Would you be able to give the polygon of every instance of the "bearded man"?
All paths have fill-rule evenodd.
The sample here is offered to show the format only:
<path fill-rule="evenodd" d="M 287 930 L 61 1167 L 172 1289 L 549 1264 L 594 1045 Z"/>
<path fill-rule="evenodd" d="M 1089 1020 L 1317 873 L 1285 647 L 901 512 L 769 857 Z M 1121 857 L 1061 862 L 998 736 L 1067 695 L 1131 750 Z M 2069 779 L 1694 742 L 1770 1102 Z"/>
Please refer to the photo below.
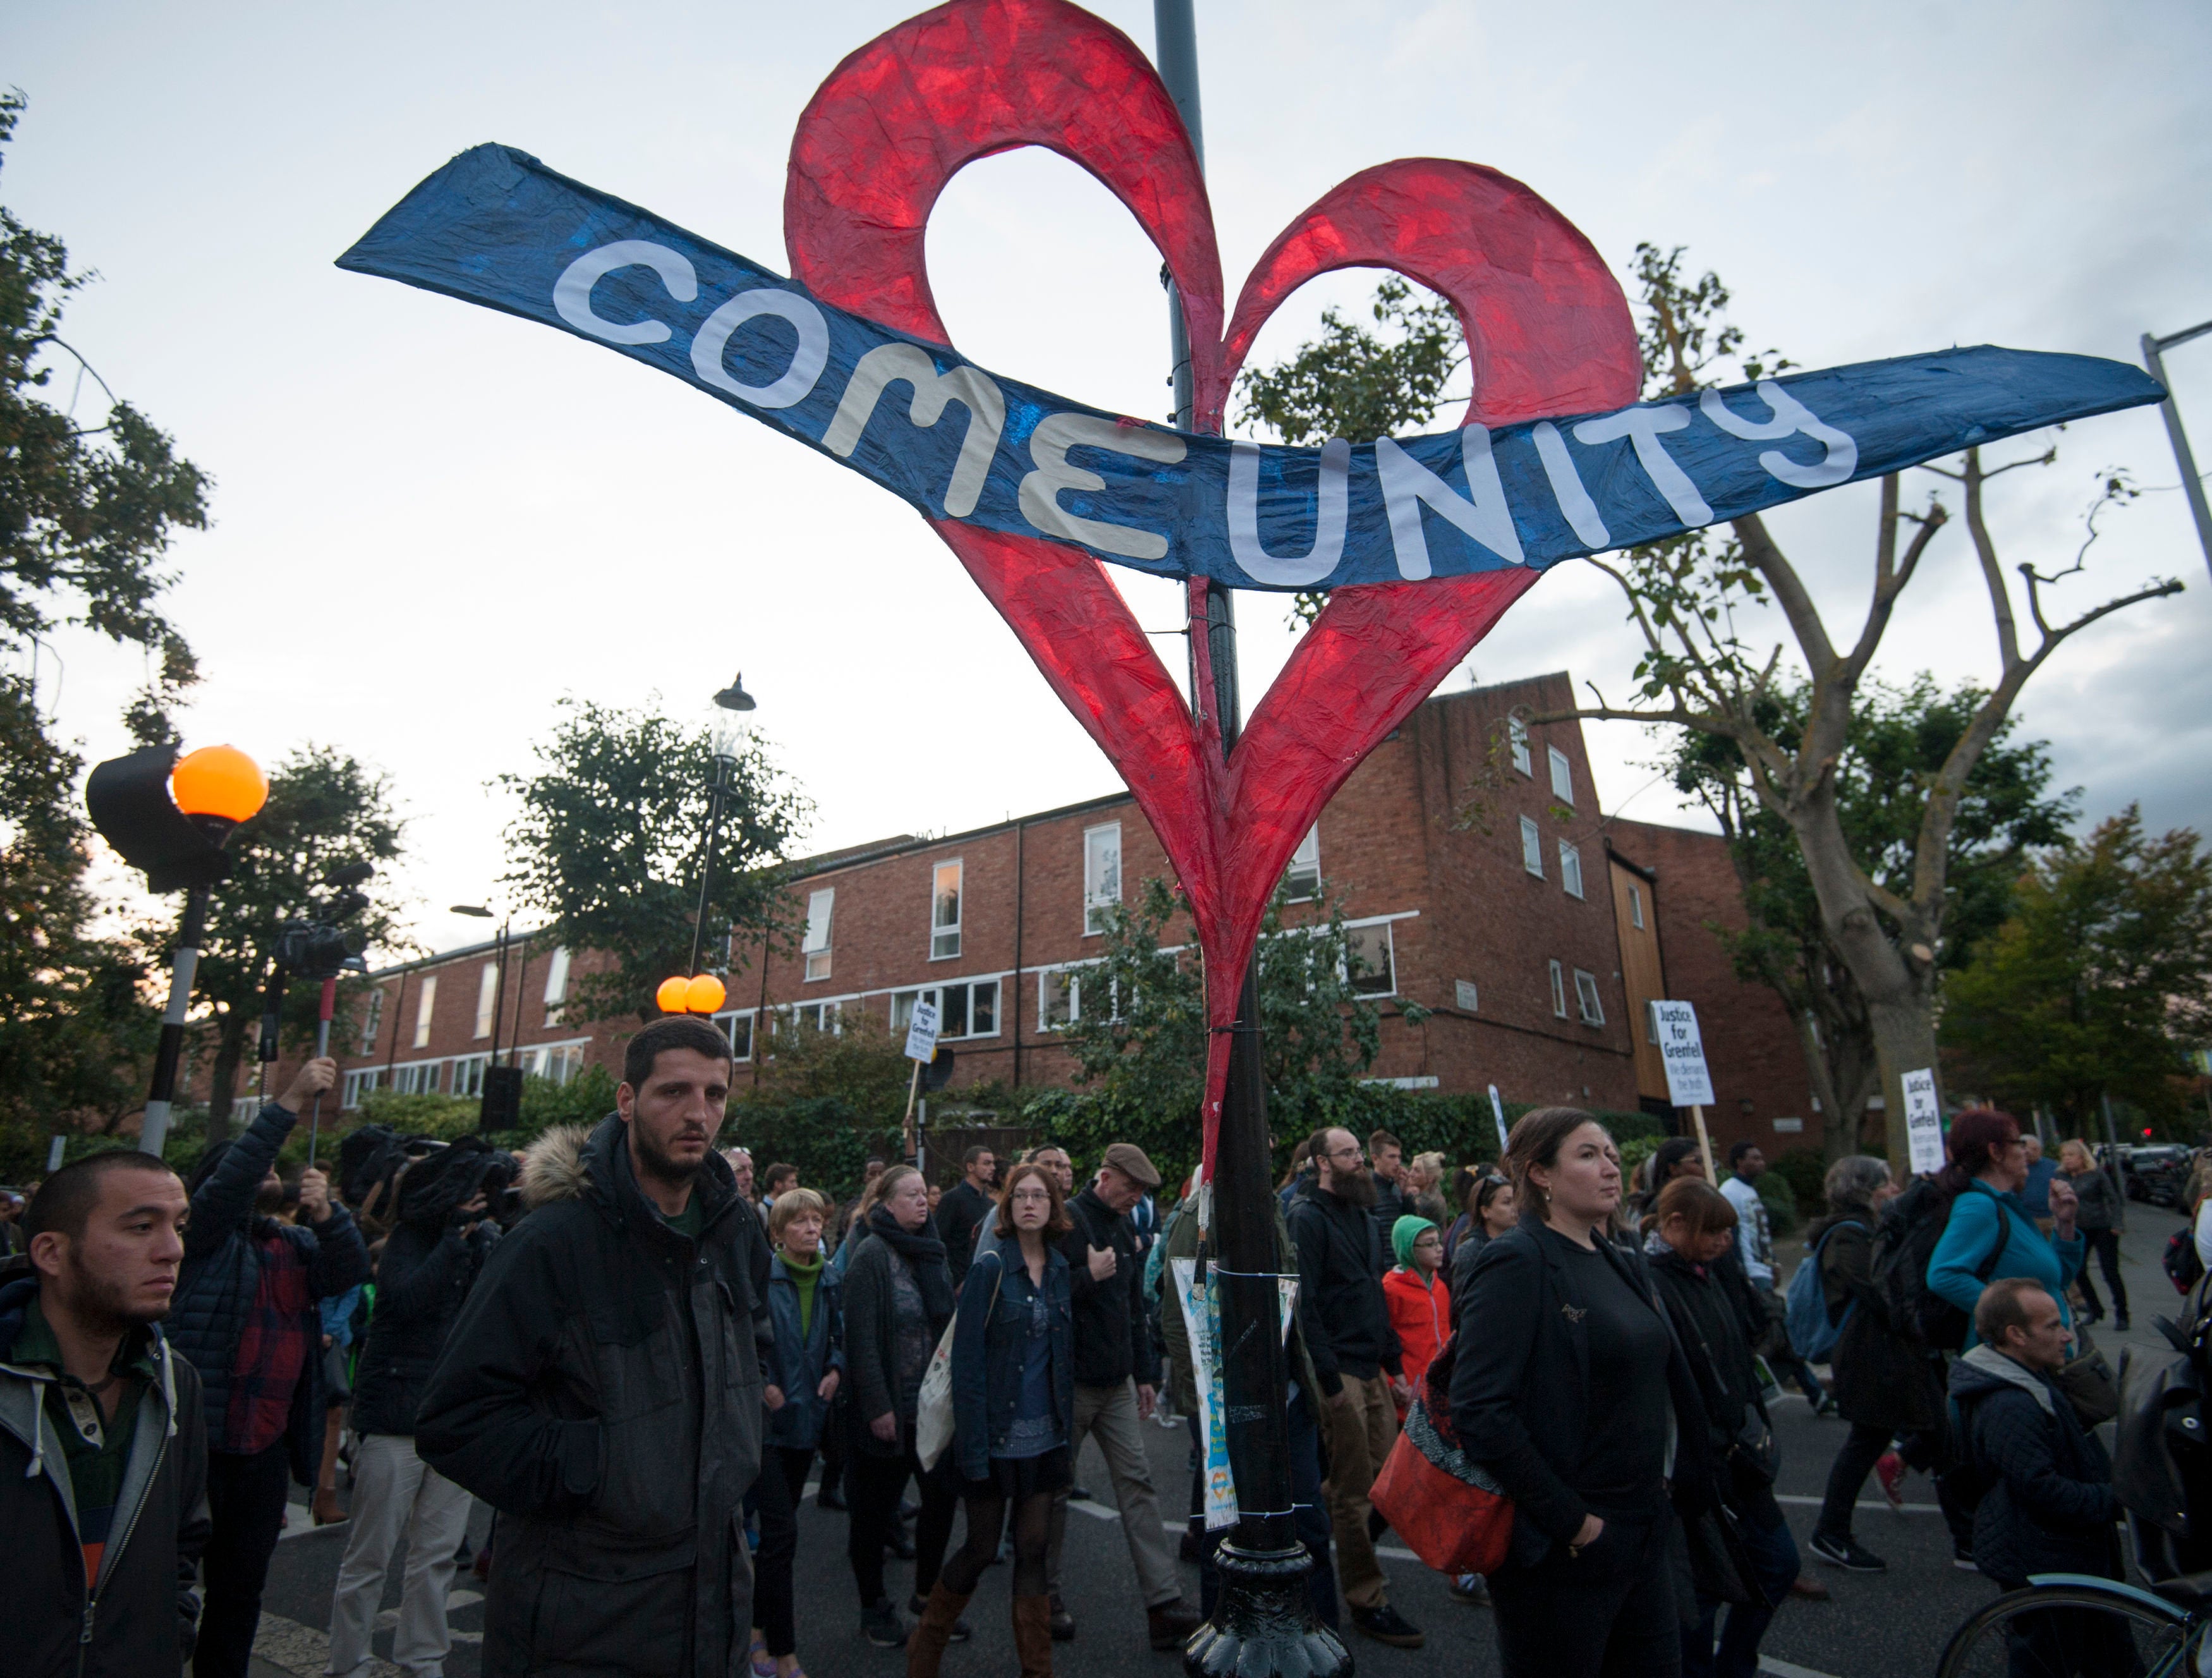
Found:
<path fill-rule="evenodd" d="M 199 1377 L 155 1326 L 168 1312 L 185 1249 L 185 1188 L 160 1158 L 140 1152 L 100 1152 L 64 1167 L 45 1181 L 24 1221 L 27 1250 L 0 1269 L 0 1619 L 9 1672 L 28 1678 L 127 1678 L 179 1671 L 191 1651 L 199 1613 L 195 1574 L 208 1535 L 205 1436 Z"/>
<path fill-rule="evenodd" d="M 1317 1410 L 1330 1468 L 1324 1486 L 1337 1552 L 1340 1584 L 1355 1629 L 1393 1646 L 1420 1648 L 1424 1635 L 1387 1602 L 1387 1586 L 1369 1530 L 1371 1486 L 1396 1438 L 1397 1424 L 1390 1377 L 1401 1375 L 1401 1347 L 1379 1280 L 1386 1268 L 1372 1214 L 1377 1190 L 1356 1137 L 1340 1127 L 1316 1132 L 1309 1146 L 1317 1174 L 1313 1192 L 1293 1201 L 1287 1214 L 1304 1297 L 1320 1330 L 1307 1344 L 1323 1399 Z"/>
<path fill-rule="evenodd" d="M 574 1126 L 546 1133 L 526 1154 L 520 1189 L 530 1212 L 495 1248 L 454 1325 L 416 1417 L 416 1451 L 424 1462 L 501 1512 L 489 1582 L 481 1669 L 489 1678 L 556 1670 L 568 1678 L 723 1678 L 746 1665 L 753 1570 L 742 1535 L 741 1502 L 758 1472 L 764 1410 L 763 1359 L 775 1347 L 765 1291 L 771 1258 L 761 1224 L 714 1143 L 723 1123 L 732 1069 L 728 1042 L 704 1018 L 669 1015 L 648 1024 L 629 1042 L 616 1111 L 587 1133 Z"/>
<path fill-rule="evenodd" d="M 320 1057 L 304 1063 L 283 1095 L 264 1107 L 241 1137 L 209 1147 L 191 1179 L 191 1212 L 168 1337 L 202 1377 L 208 1455 L 207 1493 L 212 1524 L 204 1561 L 204 1607 L 193 1664 L 196 1678 L 247 1678 L 269 1563 L 284 1523 L 288 1480 L 317 1484 L 325 1429 L 319 1301 L 343 1294 L 368 1276 L 368 1252 L 349 1213 L 331 1200 L 325 1173 L 310 1168 L 300 1178 L 297 1224 L 278 1221 L 286 1191 L 274 1162 L 304 1107 L 336 1082 L 336 1061 Z"/>

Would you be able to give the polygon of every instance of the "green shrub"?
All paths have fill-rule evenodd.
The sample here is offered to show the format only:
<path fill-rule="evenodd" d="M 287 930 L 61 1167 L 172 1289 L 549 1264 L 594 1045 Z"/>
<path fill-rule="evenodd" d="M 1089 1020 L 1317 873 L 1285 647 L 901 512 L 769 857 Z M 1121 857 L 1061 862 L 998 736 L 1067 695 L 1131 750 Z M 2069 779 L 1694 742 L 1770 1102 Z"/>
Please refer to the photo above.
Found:
<path fill-rule="evenodd" d="M 1798 1209 L 1810 1217 L 1825 1210 L 1825 1178 L 1827 1163 L 1817 1149 L 1799 1146 L 1784 1152 L 1770 1164 L 1766 1176 L 1779 1176 L 1791 1186 Z"/>
<path fill-rule="evenodd" d="M 1800 1223 L 1799 1209 L 1795 1192 L 1787 1178 L 1779 1171 L 1770 1169 L 1755 1180 L 1753 1186 L 1768 1211 L 1772 1233 L 1785 1236 L 1795 1232 Z"/>

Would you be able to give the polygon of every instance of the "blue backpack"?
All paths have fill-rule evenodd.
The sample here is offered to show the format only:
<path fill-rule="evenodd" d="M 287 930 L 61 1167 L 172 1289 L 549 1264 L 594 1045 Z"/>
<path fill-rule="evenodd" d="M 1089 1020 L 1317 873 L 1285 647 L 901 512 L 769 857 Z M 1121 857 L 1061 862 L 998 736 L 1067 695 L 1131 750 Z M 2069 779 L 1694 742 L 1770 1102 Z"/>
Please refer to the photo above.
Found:
<path fill-rule="evenodd" d="M 1791 1347 L 1799 1358 L 1811 1364 L 1826 1359 L 1839 1339 L 1843 1327 L 1856 1309 L 1856 1300 L 1848 1304 L 1841 1318 L 1832 1322 L 1829 1317 L 1819 1262 L 1820 1250 L 1841 1224 L 1828 1230 L 1802 1261 L 1792 1276 L 1785 1295 L 1785 1327 Z"/>

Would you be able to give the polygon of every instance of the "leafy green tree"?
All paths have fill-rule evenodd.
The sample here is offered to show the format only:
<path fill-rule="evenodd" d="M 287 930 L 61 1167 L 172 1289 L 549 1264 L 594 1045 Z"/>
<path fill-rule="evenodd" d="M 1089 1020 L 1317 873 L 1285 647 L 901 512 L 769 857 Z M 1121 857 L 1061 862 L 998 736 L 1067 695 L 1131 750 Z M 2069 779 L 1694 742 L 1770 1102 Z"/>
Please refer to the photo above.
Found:
<path fill-rule="evenodd" d="M 1739 931 L 1715 927 L 1741 978 L 1768 985 L 1782 997 L 1797 1029 L 1824 1121 L 1822 1155 L 1830 1161 L 1858 1150 L 1869 1099 L 1881 1091 L 1875 1048 L 1863 995 L 1829 940 L 1801 849 L 1786 824 L 1758 799 L 1739 747 L 1729 738 L 1683 730 L 1672 737 L 1666 764 L 1678 789 L 1698 798 L 1718 821 L 1741 884 L 1749 925 Z M 1919 828 L 1930 789 L 1986 696 L 1971 683 L 1946 694 L 1925 672 L 1903 690 L 1872 680 L 1863 684 L 1833 776 L 1841 824 L 1856 855 L 1883 890 L 1910 893 Z M 1959 968 L 2004 918 L 2029 848 L 2063 842 L 2075 794 L 2046 797 L 2051 769 L 2043 745 L 2012 743 L 2008 720 L 1972 767 L 1949 835 L 1944 936 L 1936 959 L 1945 970 Z M 1797 745 L 1808 696 L 1802 683 L 1777 685 L 1761 709 L 1761 725 L 1789 750 Z"/>
<path fill-rule="evenodd" d="M 364 861 L 378 866 L 380 872 L 362 888 L 371 905 L 346 924 L 362 946 L 391 947 L 403 940 L 398 888 L 382 869 L 402 852 L 403 824 L 392 810 L 388 778 L 337 749 L 310 745 L 292 752 L 270 775 L 270 796 L 262 811 L 234 832 L 228 846 L 234 859 L 230 879 L 214 891 L 194 988 L 195 1001 L 211 1007 L 212 1074 L 207 1128 L 210 1142 L 228 1136 L 241 1069 L 255 1049 L 279 928 L 285 921 L 307 915 L 325 877 L 336 869 Z M 294 1046 L 313 1041 L 319 987 L 295 982 L 289 987 L 282 1030 Z M 332 1042 L 357 1035 L 365 982 L 342 983 Z M 158 934 L 173 942 L 173 928 Z"/>
<path fill-rule="evenodd" d="M 1063 1033 L 1088 1100 L 1031 1103 L 1024 1116 L 1046 1124 L 1072 1150 L 1095 1155 L 1083 1123 L 1091 1121 L 1146 1148 L 1160 1165 L 1195 1163 L 1208 1035 L 1202 983 L 1183 906 L 1168 882 L 1148 878 L 1132 903 L 1108 910 L 1099 962 L 1078 970 L 1079 1007 Z M 1325 1122 L 1347 1122 L 1360 1102 L 1361 1080 L 1381 1049 L 1381 1011 L 1355 988 L 1362 964 L 1350 941 L 1340 906 L 1323 897 L 1291 925 L 1279 894 L 1263 921 L 1255 956 L 1270 1127 L 1278 1136 L 1298 1136 Z M 1418 1005 L 1400 1004 L 1406 1017 L 1415 1024 L 1428 1016 Z"/>
<path fill-rule="evenodd" d="M 696 911 L 714 755 L 708 733 L 653 713 L 626 710 L 566 696 L 552 734 L 535 749 L 539 766 L 533 775 L 502 775 L 499 783 L 519 794 L 524 810 L 507 834 L 515 866 L 504 877 L 520 904 L 544 916 L 541 942 L 606 952 L 615 959 L 611 967 L 574 978 L 569 1006 L 573 1018 L 652 1018 L 653 992 L 660 981 L 685 970 Z M 738 737 L 714 857 L 702 961 L 717 970 L 733 957 L 733 939 L 788 934 L 780 864 L 811 814 L 811 806 L 772 761 L 764 740 L 750 733 Z"/>
<path fill-rule="evenodd" d="M 0 207 L 0 645 L 21 656 L 60 625 L 81 626 L 157 654 L 157 673 L 125 717 L 143 743 L 169 738 L 167 709 L 195 678 L 190 649 L 161 612 L 159 598 L 173 579 L 161 563 L 175 528 L 205 526 L 208 481 L 140 411 L 119 399 L 61 334 L 64 302 L 94 277 L 70 270 L 64 244 Z M 107 1133 L 143 1099 L 144 1065 L 156 1024 L 142 992 L 145 956 L 131 939 L 97 933 L 100 905 L 87 882 L 90 836 L 76 795 L 82 758 L 55 736 L 30 678 L 0 676 L 0 1126 L 8 1129 L 9 1158 L 58 1126 Z M 0 94 L 0 148 L 10 140 L 27 102 L 15 92 Z M 78 422 L 87 379 L 107 401 L 101 423 Z"/>
<path fill-rule="evenodd" d="M 1644 646 L 1627 702 L 1595 703 L 1531 720 L 1621 720 L 1680 728 L 1729 742 L 1741 763 L 1747 792 L 1785 828 L 1801 855 L 1826 946 L 1863 1008 L 1885 1103 L 1889 1155 L 1896 1169 L 1905 1165 L 1904 1073 L 1936 1065 L 1936 996 L 1949 909 L 1952 837 L 1977 764 L 1998 738 L 2024 686 L 2063 643 L 2115 611 L 2179 591 L 2178 581 L 2154 581 L 2062 619 L 2056 612 L 2056 587 L 2084 572 L 2106 519 L 2138 493 L 2121 471 L 2100 472 L 2074 564 L 2049 574 L 2021 565 L 2017 585 L 2008 579 L 1984 509 L 1989 484 L 2009 472 L 2055 461 L 2056 447 L 1991 465 L 1978 447 L 1929 471 L 1955 486 L 1987 598 L 1999 672 L 1925 786 L 1910 842 L 1911 871 L 1885 885 L 1853 846 L 1833 769 L 1843 760 L 1881 643 L 1929 546 L 1951 518 L 1940 497 L 1907 511 L 1899 474 L 1883 479 L 1865 615 L 1843 638 L 1833 635 L 1812 590 L 1757 515 L 1590 562 L 1619 585 Z M 1747 355 L 1743 331 L 1727 319 L 1730 293 L 1713 273 L 1691 282 L 1682 271 L 1682 250 L 1639 245 L 1634 264 L 1647 398 L 1675 400 L 1731 379 L 1755 379 L 1789 365 L 1773 351 Z M 1310 378 L 1285 387 L 1314 392 L 1305 435 L 1352 435 L 1348 424 L 1382 409 L 1354 378 L 1339 392 Z M 1794 731 L 1774 732 L 1780 691 L 1802 684 Z M 1255 380 L 1274 376 L 1329 350 L 1327 337 Z M 1427 386 L 1408 380 L 1404 411 L 1419 419 Z M 1769 641 L 1751 629 L 1777 611 L 1788 637 Z M 1389 366 L 1370 356 L 1362 365 L 1381 377 Z"/>
<path fill-rule="evenodd" d="M 1942 1026 L 1944 1041 L 1961 1052 L 1969 1074 L 2017 1110 L 2048 1108 L 2071 1134 L 2091 1134 L 2105 1094 L 2171 1122 L 2183 1108 L 2191 1051 L 2212 1042 L 2212 861 L 2191 829 L 2148 836 L 2132 804 L 2078 843 L 2059 847 L 2034 860 L 2018 882 L 2013 914 L 1966 966 L 1946 980 Z"/>
<path fill-rule="evenodd" d="M 755 1043 L 759 1077 L 752 1081 L 740 1067 L 723 1140 L 749 1147 L 760 1170 L 778 1161 L 796 1164 L 803 1184 L 844 1195 L 858 1191 L 867 1157 L 896 1148 L 914 1065 L 903 1055 L 903 1036 L 894 1036 L 879 1018 L 853 1010 L 831 1031 L 787 1017 L 777 1018 L 772 1032 L 763 1022 Z"/>

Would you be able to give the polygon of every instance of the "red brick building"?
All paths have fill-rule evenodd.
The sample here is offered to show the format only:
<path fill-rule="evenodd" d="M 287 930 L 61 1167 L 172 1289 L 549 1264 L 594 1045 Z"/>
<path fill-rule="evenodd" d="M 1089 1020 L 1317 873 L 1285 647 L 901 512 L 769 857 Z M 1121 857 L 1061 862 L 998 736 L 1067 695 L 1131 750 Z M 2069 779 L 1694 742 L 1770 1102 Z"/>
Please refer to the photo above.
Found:
<path fill-rule="evenodd" d="M 1712 925 L 1741 925 L 1743 914 L 1728 855 L 1716 836 L 1606 818 L 1599 809 L 1578 725 L 1519 721 L 1571 703 L 1570 679 L 1559 673 L 1432 698 L 1370 756 L 1332 801 L 1291 867 L 1294 890 L 1322 879 L 1347 917 L 1367 991 L 1383 1012 L 1382 1052 L 1371 1073 L 1415 1088 L 1476 1091 L 1494 1082 L 1506 1099 L 1668 1111 L 1657 1052 L 1648 1042 L 1644 1002 L 1664 995 L 1697 1003 L 1717 1089 L 1716 1141 L 1745 1134 L 1772 1148 L 1806 1133 L 1810 1099 L 1800 1048 L 1777 998 L 1735 980 Z M 790 885 L 807 927 L 798 954 L 739 949 L 724 1015 L 744 1076 L 757 1069 L 774 1019 L 796 1012 L 824 1026 L 863 1013 L 901 1030 L 916 999 L 936 1001 L 959 1085 L 992 1079 L 1018 1086 L 1067 1083 L 1072 1066 L 1059 1027 L 1102 1002 L 1083 983 L 1102 946 L 1099 909 L 1169 871 L 1164 851 L 1132 798 L 1123 793 L 940 838 L 901 836 L 802 861 Z M 534 1071 L 562 1079 L 586 1063 L 618 1063 L 623 1023 L 568 1024 L 560 1017 L 568 960 L 562 951 L 510 964 L 503 982 L 490 945 L 378 973 L 381 998 L 345 1067 L 347 1105 L 377 1085 L 472 1093 L 490 1048 L 493 1021 Z M 1404 1018 L 1406 1000 L 1431 1011 L 1419 1025 Z"/>

